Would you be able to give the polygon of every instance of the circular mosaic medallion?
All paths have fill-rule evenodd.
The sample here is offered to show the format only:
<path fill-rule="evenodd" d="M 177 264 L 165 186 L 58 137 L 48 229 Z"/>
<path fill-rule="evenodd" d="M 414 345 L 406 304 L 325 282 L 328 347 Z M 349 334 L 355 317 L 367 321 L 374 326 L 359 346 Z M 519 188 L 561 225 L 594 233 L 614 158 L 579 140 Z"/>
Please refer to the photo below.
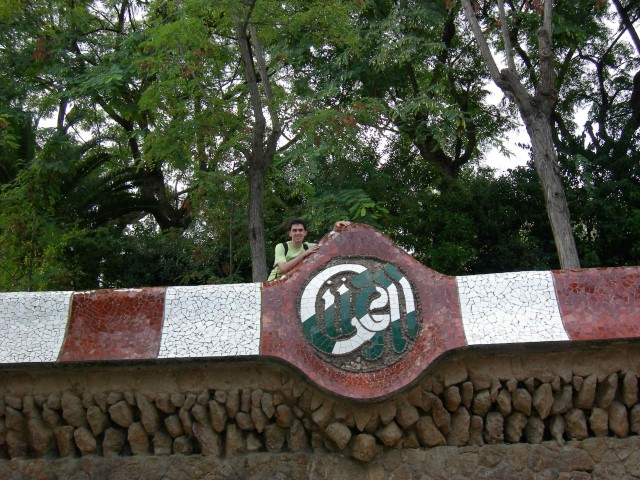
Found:
<path fill-rule="evenodd" d="M 304 288 L 298 304 L 302 329 L 307 339 L 325 361 L 346 370 L 354 372 L 364 372 L 380 370 L 400 360 L 413 346 L 420 330 L 421 318 L 418 311 L 419 307 L 411 285 L 404 274 L 393 264 L 370 258 L 336 258 L 313 274 Z"/>

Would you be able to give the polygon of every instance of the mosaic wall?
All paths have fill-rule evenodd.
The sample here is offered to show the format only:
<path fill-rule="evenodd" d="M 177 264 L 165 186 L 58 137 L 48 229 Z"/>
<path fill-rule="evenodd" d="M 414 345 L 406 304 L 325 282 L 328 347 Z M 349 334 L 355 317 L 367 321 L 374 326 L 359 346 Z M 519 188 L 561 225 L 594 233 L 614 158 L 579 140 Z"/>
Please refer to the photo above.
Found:
<path fill-rule="evenodd" d="M 351 225 L 322 239 L 320 250 L 275 283 L 157 288 L 82 292 L 0 293 L 0 364 L 6 364 L 211 357 L 274 356 L 300 369 L 312 381 L 332 393 L 356 399 L 375 399 L 391 394 L 418 379 L 441 354 L 470 345 L 509 344 L 640 337 L 640 267 L 543 272 L 525 272 L 457 277 L 444 276 L 419 263 L 383 235 L 368 226 Z"/>

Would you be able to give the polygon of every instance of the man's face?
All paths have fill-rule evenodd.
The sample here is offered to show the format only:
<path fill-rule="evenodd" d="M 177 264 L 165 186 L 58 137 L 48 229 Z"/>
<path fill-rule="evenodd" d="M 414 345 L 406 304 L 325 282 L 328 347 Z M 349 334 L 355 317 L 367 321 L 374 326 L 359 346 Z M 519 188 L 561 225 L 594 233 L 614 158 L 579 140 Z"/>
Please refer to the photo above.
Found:
<path fill-rule="evenodd" d="M 307 234 L 305 227 L 301 224 L 293 224 L 289 231 L 289 235 L 293 242 L 298 243 L 302 243 L 304 240 Z"/>

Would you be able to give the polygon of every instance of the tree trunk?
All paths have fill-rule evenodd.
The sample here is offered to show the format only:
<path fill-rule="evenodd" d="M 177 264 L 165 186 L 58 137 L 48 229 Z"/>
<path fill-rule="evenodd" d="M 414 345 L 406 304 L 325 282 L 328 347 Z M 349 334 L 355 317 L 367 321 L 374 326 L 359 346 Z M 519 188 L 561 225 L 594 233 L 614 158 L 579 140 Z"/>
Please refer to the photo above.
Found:
<path fill-rule="evenodd" d="M 257 158 L 253 158 L 249 165 L 249 213 L 248 217 L 250 246 L 252 266 L 252 280 L 256 282 L 266 281 L 268 274 L 266 263 L 266 257 L 264 235 L 264 215 L 263 211 L 264 199 L 264 180 L 268 159 Z"/>
<path fill-rule="evenodd" d="M 237 19 L 235 29 L 250 100 L 251 108 L 254 116 L 251 128 L 251 140 L 249 149 L 242 149 L 248 163 L 249 185 L 249 236 L 252 264 L 252 281 L 261 282 L 267 280 L 267 272 L 264 237 L 264 217 L 263 213 L 264 183 L 266 172 L 276 152 L 277 141 L 281 133 L 276 109 L 271 105 L 272 97 L 266 67 L 255 29 L 249 25 L 248 21 L 255 4 L 255 0 L 250 3 L 245 20 Z M 266 122 L 263 111 L 263 101 L 260 94 L 258 79 L 256 73 L 256 63 L 258 69 L 261 73 L 260 81 L 264 90 L 272 125 L 271 132 L 267 134 Z M 252 28 L 253 32 L 251 41 L 247 32 L 247 28 Z"/>
<path fill-rule="evenodd" d="M 463 9 L 488 70 L 495 83 L 517 106 L 531 140 L 535 169 L 543 190 L 546 208 L 557 250 L 561 268 L 566 269 L 581 268 L 570 221 L 570 215 L 552 135 L 552 113 L 554 109 L 557 94 L 555 85 L 554 58 L 551 44 L 553 3 L 549 1 L 544 2 L 544 13 L 542 26 L 538 30 L 539 82 L 535 89 L 535 95 L 530 95 L 518 77 L 503 0 L 498 0 L 499 15 L 508 68 L 500 71 L 469 0 L 462 0 Z"/>
<path fill-rule="evenodd" d="M 521 109 L 521 116 L 524 122 L 532 144 L 534 163 L 537 175 L 542 186 L 547 214 L 550 222 L 562 270 L 579 268 L 580 264 L 574 239 L 569 210 L 553 140 L 550 120 L 539 110 L 534 108 L 526 112 Z"/>

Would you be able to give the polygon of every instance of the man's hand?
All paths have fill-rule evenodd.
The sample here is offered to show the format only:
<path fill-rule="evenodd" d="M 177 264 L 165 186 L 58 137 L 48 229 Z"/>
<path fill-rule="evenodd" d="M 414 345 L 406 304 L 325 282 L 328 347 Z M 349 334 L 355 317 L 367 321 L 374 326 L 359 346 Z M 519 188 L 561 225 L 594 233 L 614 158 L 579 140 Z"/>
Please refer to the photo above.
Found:
<path fill-rule="evenodd" d="M 343 228 L 351 224 L 351 223 L 352 222 L 343 220 L 341 221 L 337 221 L 334 226 L 334 231 L 338 231 L 338 230 Z"/>
<path fill-rule="evenodd" d="M 308 256 L 312 254 L 317 252 L 320 246 L 319 244 L 316 244 L 303 252 L 300 256 L 304 257 L 303 258 Z"/>

